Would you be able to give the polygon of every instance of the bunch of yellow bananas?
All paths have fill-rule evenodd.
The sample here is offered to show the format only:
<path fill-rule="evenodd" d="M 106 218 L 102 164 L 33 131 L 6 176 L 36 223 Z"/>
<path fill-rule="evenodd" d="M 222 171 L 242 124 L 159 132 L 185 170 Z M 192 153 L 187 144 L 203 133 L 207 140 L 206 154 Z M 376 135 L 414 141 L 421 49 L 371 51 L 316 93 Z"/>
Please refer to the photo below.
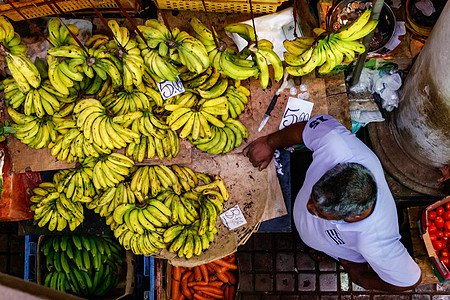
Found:
<path fill-rule="evenodd" d="M 335 33 L 328 33 L 324 30 L 319 28 L 313 29 L 318 38 L 308 37 L 300 37 L 293 41 L 284 40 L 284 47 L 289 51 L 284 53 L 285 62 L 289 65 L 286 69 L 288 73 L 294 76 L 302 76 L 307 74 L 319 67 L 318 72 L 322 74 L 329 73 L 335 67 L 343 62 L 350 62 L 354 60 L 356 53 L 362 54 L 366 48 L 357 40 L 367 35 L 374 30 L 378 23 L 377 19 L 369 21 L 371 12 L 370 10 L 366 10 L 361 16 Z"/>
<path fill-rule="evenodd" d="M 37 188 L 33 189 L 33 196 L 29 199 L 34 204 L 30 207 L 34 212 L 34 219 L 38 226 L 42 227 L 48 224 L 48 229 L 52 231 L 55 230 L 62 231 L 68 225 L 72 231 L 83 222 L 84 216 L 82 202 L 74 202 L 67 198 L 64 193 L 58 192 L 58 184 L 56 183 L 43 182 Z"/>

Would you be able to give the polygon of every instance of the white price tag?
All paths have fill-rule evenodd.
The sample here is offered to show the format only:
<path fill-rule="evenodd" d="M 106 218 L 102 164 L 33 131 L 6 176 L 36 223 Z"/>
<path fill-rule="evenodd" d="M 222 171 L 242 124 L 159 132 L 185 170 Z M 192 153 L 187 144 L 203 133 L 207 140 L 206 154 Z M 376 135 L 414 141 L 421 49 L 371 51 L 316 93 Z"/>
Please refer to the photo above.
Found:
<path fill-rule="evenodd" d="M 286 107 L 279 129 L 282 129 L 287 126 L 295 123 L 304 121 L 308 121 L 311 116 L 311 114 L 314 104 L 313 102 L 302 100 L 297 98 L 289 97 Z"/>
<path fill-rule="evenodd" d="M 236 205 L 230 209 L 220 215 L 221 220 L 228 229 L 232 230 L 241 226 L 245 224 L 247 224 L 246 220 L 240 209 L 238 205 Z"/>
<path fill-rule="evenodd" d="M 164 80 L 158 83 L 159 82 L 156 83 L 163 99 L 165 100 L 177 95 L 185 92 L 185 90 L 181 80 L 180 80 L 178 76 L 177 77 L 177 81 L 164 81 Z"/>

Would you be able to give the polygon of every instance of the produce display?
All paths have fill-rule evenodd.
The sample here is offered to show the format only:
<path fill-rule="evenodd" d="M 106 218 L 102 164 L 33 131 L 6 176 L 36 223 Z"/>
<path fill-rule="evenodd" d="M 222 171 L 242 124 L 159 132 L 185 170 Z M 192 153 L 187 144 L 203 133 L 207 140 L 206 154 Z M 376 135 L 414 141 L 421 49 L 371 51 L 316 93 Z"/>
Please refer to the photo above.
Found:
<path fill-rule="evenodd" d="M 175 300 L 192 299 L 197 299 L 201 300 L 210 299 L 219 299 L 230 300 L 234 299 L 237 283 L 236 274 L 237 266 L 235 262 L 235 255 L 233 254 L 209 263 L 190 268 L 186 268 L 177 266 L 172 267 L 171 274 L 171 299 Z"/>
<path fill-rule="evenodd" d="M 70 236 L 51 236 L 45 237 L 40 248 L 43 256 L 42 268 L 44 269 L 43 276 L 43 284 L 53 289 L 83 297 L 94 297 L 103 296 L 115 288 L 119 282 L 120 269 L 123 263 L 123 258 L 125 253 L 122 247 L 113 239 L 108 236 L 94 236 L 72 235 Z"/>
<path fill-rule="evenodd" d="M 449 250 L 450 246 L 448 243 L 448 239 L 450 236 L 450 204 L 448 201 L 446 204 L 438 207 L 428 212 L 428 223 L 427 230 L 429 234 L 433 247 L 442 264 L 444 264 L 448 269 L 450 266 L 450 260 Z"/>
<path fill-rule="evenodd" d="M 239 146 L 248 135 L 248 131 L 237 118 L 245 109 L 251 91 L 240 84 L 240 79 L 230 78 L 227 74 L 230 68 L 212 64 L 208 53 L 202 41 L 177 28 L 168 29 L 165 25 L 153 19 L 147 20 L 143 26 L 139 26 L 139 34 L 132 36 L 127 28 L 119 26 L 115 19 L 107 22 L 114 37 L 98 34 L 91 36 L 82 46 L 68 33 L 78 34 L 78 28 L 73 25 L 67 27 L 56 18 L 49 20 L 48 29 L 49 39 L 52 44 L 47 53 L 47 64 L 39 59 L 33 65 L 24 52 L 19 56 L 24 62 L 16 63 L 6 40 L 3 54 L 12 59 L 7 61 L 10 69 L 17 69 L 13 76 L 4 80 L 1 87 L 5 93 L 5 100 L 18 139 L 29 146 L 38 149 L 48 147 L 58 160 L 74 162 L 87 157 L 104 157 L 116 149 L 125 149 L 125 154 L 140 162 L 155 157 L 170 160 L 179 153 L 180 138 L 185 138 L 199 148 L 214 154 L 225 153 Z M 187 89 L 185 93 L 163 100 L 156 83 L 166 80 L 176 80 L 178 75 Z M 195 30 L 206 29 L 198 20 L 190 20 Z M 0 21 L 8 24 L 7 28 L 17 35 L 8 21 L 2 17 Z M 255 68 L 256 72 L 252 76 L 259 74 L 259 69 Z"/>
<path fill-rule="evenodd" d="M 228 189 L 221 177 L 195 172 L 187 167 L 175 165 L 156 165 L 136 167 L 132 160 L 121 154 L 112 153 L 100 159 L 90 157 L 83 159 L 77 168 L 62 170 L 55 174 L 52 182 L 44 182 L 34 189 L 30 200 L 34 203 L 30 208 L 35 212 L 34 221 L 40 228 L 48 225 L 48 229 L 61 231 L 68 226 L 73 231 L 84 219 L 84 205 L 106 219 L 106 223 L 111 229 L 121 245 L 137 254 L 151 255 L 165 248 L 181 257 L 189 258 L 208 249 L 217 232 L 216 221 L 223 208 L 223 203 L 229 199 Z"/>
<path fill-rule="evenodd" d="M 343 62 L 350 62 L 354 60 L 356 53 L 362 54 L 366 48 L 357 40 L 369 34 L 378 24 L 377 20 L 369 20 L 371 14 L 371 10 L 365 10 L 363 14 L 355 20 L 344 27 L 342 27 L 335 33 L 331 33 L 319 28 L 313 29 L 317 37 L 299 37 L 292 41 L 286 40 L 283 44 L 288 52 L 284 52 L 284 59 L 287 64 L 286 71 L 293 76 L 303 76 L 313 71 L 317 67 L 319 67 L 318 72 L 324 74 L 331 72 L 332 69 Z"/>

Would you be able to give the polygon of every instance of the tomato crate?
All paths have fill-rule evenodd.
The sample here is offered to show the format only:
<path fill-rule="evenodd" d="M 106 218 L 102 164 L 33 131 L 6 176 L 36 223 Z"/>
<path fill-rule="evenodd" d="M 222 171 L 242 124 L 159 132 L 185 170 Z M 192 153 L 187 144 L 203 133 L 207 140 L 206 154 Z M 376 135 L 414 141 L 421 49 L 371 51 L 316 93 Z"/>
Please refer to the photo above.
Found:
<path fill-rule="evenodd" d="M 250 13 L 251 11 L 248 0 L 233 0 L 229 1 L 217 0 L 205 0 L 206 12 L 217 12 Z M 157 0 L 156 2 L 161 9 L 176 10 L 204 11 L 205 9 L 202 1 L 196 0 Z M 252 1 L 252 9 L 255 14 L 263 14 L 274 13 L 277 9 L 285 0 L 259 0 L 255 1 Z"/>
<path fill-rule="evenodd" d="M 61 14 L 92 8 L 92 4 L 101 11 L 114 12 L 120 12 L 118 6 L 114 0 L 56 0 L 52 1 L 48 0 L 31 0 L 26 1 L 15 1 L 14 4 L 15 9 L 9 4 L 0 4 L 0 15 L 5 16 L 14 21 L 20 21 L 24 20 L 21 14 L 26 18 L 29 19 L 53 15 L 56 13 Z M 141 10 L 140 0 L 120 0 L 120 4 L 129 12 Z M 16 11 L 20 11 L 21 15 Z"/>
<path fill-rule="evenodd" d="M 447 265 L 443 263 L 436 252 L 431 238 L 431 234 L 428 226 L 428 222 L 431 221 L 429 217 L 429 212 L 434 211 L 439 207 L 444 206 L 450 202 L 450 196 L 448 196 L 432 204 L 427 207 L 422 214 L 418 222 L 419 224 L 419 229 L 420 233 L 425 245 L 427 252 L 432 264 L 434 271 L 440 282 L 450 280 L 450 273 L 449 268 L 450 264 Z M 446 245 L 450 247 L 450 243 Z"/>

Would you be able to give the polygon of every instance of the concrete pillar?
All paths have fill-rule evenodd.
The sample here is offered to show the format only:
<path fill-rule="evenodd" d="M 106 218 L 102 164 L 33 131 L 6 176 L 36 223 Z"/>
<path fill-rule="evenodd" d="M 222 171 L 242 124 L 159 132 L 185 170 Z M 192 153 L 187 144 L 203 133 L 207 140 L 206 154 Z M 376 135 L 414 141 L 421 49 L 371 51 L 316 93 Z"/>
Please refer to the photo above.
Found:
<path fill-rule="evenodd" d="M 374 150 L 379 157 L 386 171 L 400 183 L 412 190 L 423 194 L 437 196 L 444 196 L 450 193 L 450 181 L 443 184 L 436 182 L 442 175 L 437 168 L 450 164 L 450 3 L 447 3 L 422 50 L 410 71 L 399 93 L 400 99 L 399 107 L 393 115 L 390 126 L 380 123 L 369 123 L 369 133 Z"/>
<path fill-rule="evenodd" d="M 399 141 L 410 155 L 421 162 L 437 167 L 450 163 L 450 3 L 447 3 L 423 48 L 406 79 L 400 93 L 400 104 L 395 116 L 396 129 Z"/>

